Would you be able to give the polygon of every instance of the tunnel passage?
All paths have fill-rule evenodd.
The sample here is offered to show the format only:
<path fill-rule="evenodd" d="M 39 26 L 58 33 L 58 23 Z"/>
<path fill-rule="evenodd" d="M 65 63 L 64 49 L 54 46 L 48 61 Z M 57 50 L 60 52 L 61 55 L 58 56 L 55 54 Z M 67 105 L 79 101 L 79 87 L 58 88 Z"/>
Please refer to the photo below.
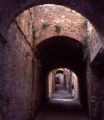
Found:
<path fill-rule="evenodd" d="M 56 36 L 45 40 L 36 46 L 36 54 L 37 60 L 39 63 L 41 67 L 41 68 L 46 76 L 44 80 L 47 81 L 46 79 L 48 79 L 47 77 L 49 72 L 54 69 L 60 67 L 66 67 L 70 69 L 75 72 L 78 77 L 79 81 L 79 98 L 81 103 L 87 111 L 88 109 L 87 91 L 86 77 L 85 74 L 85 63 L 83 59 L 83 44 L 78 41 L 74 39 L 68 37 L 62 36 Z M 46 88 L 46 96 L 48 90 Z"/>
<path fill-rule="evenodd" d="M 49 101 L 58 101 L 56 102 L 60 101 L 58 102 L 63 101 L 79 101 L 79 89 L 78 82 L 78 78 L 74 72 L 66 68 L 58 68 L 54 70 L 49 73 L 48 78 L 48 93 Z"/>

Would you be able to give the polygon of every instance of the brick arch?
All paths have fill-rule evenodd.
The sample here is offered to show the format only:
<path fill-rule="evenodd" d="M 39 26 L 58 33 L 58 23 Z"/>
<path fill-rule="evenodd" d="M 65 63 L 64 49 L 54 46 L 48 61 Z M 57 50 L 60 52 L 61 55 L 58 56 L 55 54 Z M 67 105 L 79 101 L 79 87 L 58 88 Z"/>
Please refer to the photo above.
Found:
<path fill-rule="evenodd" d="M 99 21 L 103 22 L 103 19 L 100 20 L 98 21 L 94 18 L 98 18 L 99 16 L 99 20 L 102 16 L 101 16 L 98 14 L 100 6 L 99 4 L 99 7 L 97 3 L 97 5 L 92 2 L 89 0 L 82 0 L 78 1 L 74 0 L 73 1 L 65 0 L 59 0 L 61 1 L 53 0 L 22 0 L 16 1 L 18 0 L 11 0 L 9 3 L 8 0 L 2 0 L 0 4 L 1 5 L 2 5 L 0 12 L 1 17 L 0 21 L 1 25 L 0 29 L 1 33 L 3 33 L 7 30 L 9 26 L 16 16 L 17 16 L 25 10 L 33 6 L 45 4 L 53 4 L 62 5 L 68 7 L 69 7 L 74 10 L 80 13 L 90 20 L 91 20 L 91 22 L 95 24 L 95 25 L 100 28 L 98 29 L 103 29 L 103 27 L 99 26 L 100 22 Z M 95 8 L 94 6 L 95 5 Z"/>
<path fill-rule="evenodd" d="M 43 71 L 45 71 L 47 75 L 52 70 L 58 68 L 68 68 L 73 71 L 77 75 L 79 79 L 80 93 L 80 100 L 83 105 L 84 107 L 85 105 L 85 109 L 88 110 L 87 102 L 87 92 L 86 85 L 85 72 L 86 70 L 85 65 L 85 61 L 83 59 L 83 46 L 81 42 L 72 38 L 64 36 L 56 36 L 47 39 L 43 41 L 36 46 L 36 51 L 35 55 L 39 63 L 42 70 Z M 83 97 L 83 91 L 85 91 L 86 97 Z M 84 86 L 84 87 L 81 86 L 85 85 Z"/>
<path fill-rule="evenodd" d="M 48 53 L 49 51 L 47 50 L 57 49 L 58 51 L 57 47 L 59 47 L 59 49 L 67 48 L 65 50 L 68 50 L 65 52 L 69 52 L 68 51 L 70 52 L 66 54 L 68 55 L 69 54 L 74 51 L 76 53 L 74 54 L 80 55 L 75 58 L 75 59 L 73 58 L 74 60 L 77 59 L 78 59 L 78 63 L 80 61 L 81 64 L 83 57 L 83 50 L 82 52 L 83 48 L 83 44 L 79 41 L 68 36 L 55 36 L 48 38 L 42 41 L 36 45 L 36 53 L 35 53 L 37 60 L 38 58 L 40 62 L 40 59 L 44 59 L 46 57 L 42 56 L 40 56 L 44 54 L 44 56 L 46 51 Z M 71 69 L 75 72 L 76 71 L 80 71 L 78 69 L 74 68 L 76 66 L 72 67 L 74 66 L 71 67 L 69 64 L 68 66 L 65 62 L 65 64 L 54 64 L 50 67 L 50 71 L 52 69 L 54 69 L 58 67 L 67 67 Z M 67 57 L 70 59 L 70 56 Z M 70 49 L 70 47 L 71 47 L 73 48 Z M 76 57 L 76 56 L 74 56 L 72 57 Z M 71 50 L 73 51 L 69 51 Z M 65 55 L 64 53 L 63 55 Z M 49 54 L 48 56 L 50 56 Z M 67 60 L 66 62 L 68 62 Z"/>
<path fill-rule="evenodd" d="M 73 32 L 68 32 L 68 35 L 63 34 L 65 35 L 56 35 L 58 36 L 55 35 L 49 36 L 44 39 L 39 40 L 41 41 L 36 41 L 35 45 L 36 43 L 36 46 L 42 43 L 43 42 L 47 41 L 48 39 L 55 38 L 62 38 L 60 37 L 64 38 L 62 37 L 69 38 L 70 38 L 76 41 L 79 41 L 79 43 L 82 43 L 82 37 L 72 33 Z"/>

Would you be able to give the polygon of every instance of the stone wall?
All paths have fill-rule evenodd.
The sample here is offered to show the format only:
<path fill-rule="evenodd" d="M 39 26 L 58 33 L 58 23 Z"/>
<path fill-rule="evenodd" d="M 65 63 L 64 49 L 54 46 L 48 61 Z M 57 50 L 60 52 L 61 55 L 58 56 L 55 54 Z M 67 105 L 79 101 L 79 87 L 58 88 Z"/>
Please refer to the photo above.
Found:
<path fill-rule="evenodd" d="M 3 47 L 1 43 L 0 44 L 0 58 L 4 58 L 2 59 L 0 59 L 0 103 L 1 104 L 3 105 L 4 104 L 2 113 L 1 112 L 2 107 L 0 104 L 0 115 L 0 120 L 24 120 L 22 119 L 27 120 L 31 119 L 32 109 L 32 89 L 33 71 L 32 67 L 33 63 L 33 58 L 32 41 L 33 43 L 32 34 L 31 19 L 29 15 L 29 13 L 24 13 L 24 14 L 16 19 L 11 25 L 8 32 L 8 35 L 5 35 L 7 42 Z M 2 82 L 4 81 L 5 83 L 4 87 Z M 3 100 L 4 103 L 3 104 L 2 102 L 2 98 Z M 25 31 L 25 30 L 29 30 L 30 31 Z M 27 23 L 28 25 L 25 24 Z M 2 71 L 1 68 L 3 69 Z M 3 72 L 2 74 L 1 71 Z M 30 22 L 30 26 L 29 24 Z M 1 117 L 2 115 L 2 119 Z"/>
<path fill-rule="evenodd" d="M 0 77 L 1 77 L 0 81 L 1 89 L 4 88 L 4 90 L 1 90 L 3 94 L 3 96 L 1 93 L 1 105 L 3 101 L 4 106 L 2 108 L 2 112 L 0 113 L 3 118 L 6 117 L 5 119 L 10 120 L 19 120 L 26 119 L 24 120 L 31 119 L 33 113 L 35 113 L 36 114 L 42 102 L 45 98 L 44 97 L 46 93 L 46 86 L 45 88 L 46 83 L 43 81 L 46 81 L 46 73 L 43 73 L 41 67 L 35 59 L 34 56 L 35 48 L 34 46 L 38 43 L 47 38 L 52 36 L 63 35 L 64 35 L 77 38 L 78 40 L 82 40 L 82 35 L 84 31 L 84 22 L 85 22 L 84 18 L 74 11 L 60 6 L 55 7 L 52 5 L 48 6 L 48 5 L 44 6 L 38 6 L 35 8 L 30 9 L 25 11 L 16 18 L 11 25 L 8 31 L 8 35 L 5 35 L 7 42 L 5 45 L 0 44 L 1 46 L 0 57 L 4 60 L 0 59 L 0 67 L 2 68 L 0 72 L 1 76 Z M 4 84 L 2 83 L 2 79 L 3 77 Z M 72 20 L 77 18 L 77 21 Z M 68 16 L 66 15 L 69 14 Z M 43 79 L 42 81 L 40 80 Z"/>
<path fill-rule="evenodd" d="M 102 114 L 104 113 L 103 110 L 103 99 L 104 101 L 102 90 L 103 92 L 103 84 L 104 74 L 102 73 L 103 71 L 104 65 L 103 60 L 100 59 L 100 62 L 99 59 L 98 52 L 96 52 L 96 48 L 97 49 L 99 48 L 95 46 L 97 46 L 99 42 L 101 42 L 100 38 L 97 32 L 92 25 L 88 22 L 88 28 L 87 26 L 88 33 L 88 37 L 87 42 L 88 42 L 87 46 L 88 48 L 88 52 L 87 69 L 87 74 L 88 86 L 89 102 L 90 114 L 91 120 L 103 120 L 104 115 Z M 93 62 L 92 59 L 93 55 L 95 58 L 95 59 Z M 94 65 L 93 63 L 94 61 Z"/>
<path fill-rule="evenodd" d="M 77 2 L 76 0 L 70 1 L 63 0 L 59 1 L 55 0 L 30 0 L 32 1 L 26 0 L 25 1 L 23 0 L 19 1 L 15 0 L 10 0 L 10 2 L 7 1 L 9 0 L 2 0 L 0 4 L 1 8 L 0 6 L 0 17 L 1 15 L 0 22 L 0 26 L 1 24 L 0 30 L 0 34 L 1 32 L 4 36 L 5 34 L 5 30 L 7 30 L 9 25 L 10 25 L 11 22 L 15 17 L 16 16 L 26 9 L 27 8 L 31 7 L 32 6 L 44 4 L 50 4 L 48 3 L 53 4 L 51 3 L 55 4 L 62 5 L 73 8 L 74 9 L 77 11 L 78 11 L 83 14 L 87 17 L 90 18 L 92 14 L 92 17 L 95 17 L 95 13 L 94 15 L 95 12 L 97 13 L 98 8 L 96 6 L 96 11 L 94 10 L 92 5 L 96 5 L 94 4 L 90 4 L 90 2 L 86 1 L 87 0 Z M 96 14 L 96 17 L 100 16 L 98 15 L 100 14 Z"/>
<path fill-rule="evenodd" d="M 4 33 L 5 29 L 2 33 L 4 34 L 7 41 L 6 43 L 0 41 L 0 120 L 27 120 L 31 119 L 32 115 L 32 111 L 36 112 L 40 105 L 42 99 L 45 94 L 46 93 L 41 91 L 45 90 L 45 84 L 44 82 L 46 79 L 42 72 L 42 68 L 39 68 L 38 64 L 34 59 L 34 46 L 47 38 L 52 36 L 63 35 L 76 38 L 76 39 L 81 40 L 86 37 L 86 34 L 84 34 L 86 30 L 86 23 L 85 19 L 74 11 L 63 7 L 59 7 L 59 6 L 55 8 L 54 7 L 50 5 L 49 7 L 48 5 L 46 10 L 43 6 L 38 6 L 35 8 L 31 8 L 31 10 L 28 10 L 23 13 L 15 19 L 9 29 L 8 34 L 8 35 Z M 103 94 L 104 86 L 103 81 L 104 77 L 103 70 L 104 67 L 92 68 L 90 65 L 90 61 L 91 60 L 89 60 L 87 66 L 87 77 L 88 81 L 89 99 L 89 103 L 91 115 L 91 120 L 103 120 L 104 116 L 103 114 L 104 108 L 104 92 Z M 94 48 L 99 37 L 97 33 L 92 27 L 93 26 L 88 27 L 88 44 L 90 53 L 94 51 Z M 35 36 L 35 41 L 33 41 L 33 36 Z M 43 76 L 44 80 L 40 81 Z M 90 55 L 89 54 L 88 58 L 90 59 Z M 0 28 L 1 32 L 3 28 Z M 78 21 L 74 21 L 74 19 L 76 20 Z M 2 39 L 0 36 L 0 40 Z M 72 22 L 70 20 L 71 18 Z M 51 11 L 52 13 L 49 12 Z"/>
<path fill-rule="evenodd" d="M 35 39 L 33 35 L 33 26 L 32 21 L 33 23 L 31 12 L 30 10 L 26 10 L 24 13 L 19 15 L 13 22 L 10 27 L 8 32 L 8 36 L 6 36 L 7 40 L 7 42 L 3 50 L 3 61 L 2 59 L 3 65 L 3 80 L 5 81 L 4 94 L 5 95 L 4 97 L 5 101 L 4 114 L 5 115 L 7 120 L 26 120 L 33 119 L 34 115 L 36 115 L 41 105 L 44 98 L 43 92 L 44 90 L 44 86 L 41 80 L 42 76 L 41 75 L 41 71 L 38 62 L 35 57 L 34 55 L 35 49 L 34 45 L 35 41 Z"/>
<path fill-rule="evenodd" d="M 5 47 L 5 56 L 4 60 L 5 66 L 4 72 L 6 73 L 4 77 L 6 83 L 5 87 L 5 91 L 7 102 L 8 100 L 8 104 L 6 107 L 6 116 L 8 120 L 19 120 L 26 119 L 30 116 L 29 114 L 31 110 L 31 105 L 30 107 L 31 101 L 31 97 L 32 97 L 31 93 L 32 81 L 32 54 L 30 46 L 26 43 L 25 39 L 21 32 L 19 30 L 17 24 L 13 23 L 9 31 L 9 39 L 8 37 L 9 42 Z"/>
<path fill-rule="evenodd" d="M 3 61 L 4 51 L 4 47 L 5 45 L 2 41 L 3 38 L 0 36 L 0 120 L 4 120 L 5 116 L 4 113 L 4 106 L 5 102 L 3 101 L 5 101 L 4 90 L 5 82 L 3 78 L 3 63 L 4 59 Z"/>
<path fill-rule="evenodd" d="M 72 94 L 74 97 L 74 99 L 79 100 L 79 89 L 78 78 L 75 73 L 72 72 L 71 74 L 72 74 L 71 78 L 72 76 L 71 80 L 72 78 L 72 84 L 74 88 L 72 88 Z"/>
<path fill-rule="evenodd" d="M 97 32 L 90 22 L 88 20 L 87 22 L 87 32 L 88 42 L 90 53 L 92 54 L 95 50 L 97 44 L 100 40 L 100 38 Z"/>
<path fill-rule="evenodd" d="M 55 88 L 54 87 L 55 85 L 54 85 L 55 83 L 54 83 L 54 77 L 52 72 L 48 75 L 48 96 L 50 98 L 52 97 L 52 95 L 54 93 L 54 90 Z M 54 84 L 53 83 L 54 83 Z"/>

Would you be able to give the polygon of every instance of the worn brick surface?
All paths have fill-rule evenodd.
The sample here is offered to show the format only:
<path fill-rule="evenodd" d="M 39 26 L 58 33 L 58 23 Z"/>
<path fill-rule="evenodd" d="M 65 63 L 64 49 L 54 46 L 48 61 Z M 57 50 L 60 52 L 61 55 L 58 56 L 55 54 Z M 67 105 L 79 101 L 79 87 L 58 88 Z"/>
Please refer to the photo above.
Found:
<path fill-rule="evenodd" d="M 48 3 L 55 4 L 63 5 L 69 7 L 70 7 L 81 13 L 93 22 L 100 31 L 103 31 L 104 30 L 102 26 L 101 28 L 101 24 L 98 23 L 101 22 L 102 24 L 103 22 L 103 12 L 100 13 L 100 16 L 99 13 L 102 8 L 102 11 L 103 11 L 103 7 L 102 0 L 98 3 L 97 1 L 97 3 L 93 1 L 87 0 L 76 1 L 76 0 L 71 1 L 67 0 L 63 0 L 59 1 L 55 0 L 24 0 L 26 1 L 22 0 L 10 0 L 10 2 L 7 1 L 9 0 L 1 0 L 0 5 L 1 6 L 0 9 L 0 25 L 1 25 L 0 29 L 1 33 L 5 35 L 5 31 L 12 21 L 18 14 L 31 6 L 45 4 L 50 4 Z M 99 18 L 99 22 L 96 20 L 96 18 Z M 3 28 L 5 29 L 2 29 Z"/>
<path fill-rule="evenodd" d="M 91 65 L 90 66 L 91 60 L 91 55 L 94 55 L 92 54 L 96 51 L 95 50 L 97 43 L 101 41 L 101 40 L 97 32 L 92 25 L 88 22 L 88 28 L 87 26 L 88 34 L 88 51 L 89 51 L 87 67 L 87 73 L 88 85 L 89 101 L 90 112 L 91 116 L 91 120 L 103 120 L 103 106 L 102 108 L 103 104 L 103 93 L 100 91 L 103 91 L 103 82 L 102 82 L 104 78 L 104 74 L 102 73 L 104 64 L 102 59 L 101 58 L 99 62 L 97 59 L 95 60 L 95 64 Z M 96 59 L 99 56 L 95 55 Z"/>
<path fill-rule="evenodd" d="M 102 27 L 104 23 L 103 12 L 100 11 L 101 14 L 99 14 L 99 8 L 101 8 L 99 4 L 92 4 L 89 2 L 85 2 L 79 1 L 78 4 L 75 0 L 71 1 L 62 1 L 60 2 L 49 0 L 50 1 L 42 0 L 37 1 L 33 0 L 29 1 L 29 0 L 24 1 L 24 0 L 19 1 L 15 0 L 10 0 L 9 2 L 6 0 L 1 0 L 0 5 L 0 33 L 6 38 L 7 42 L 6 44 L 0 42 L 0 120 L 23 120 L 31 119 L 32 91 L 32 78 L 33 74 L 32 67 L 32 62 L 33 54 L 32 47 L 33 43 L 32 38 L 32 19 L 33 17 L 35 32 L 36 32 L 35 37 L 38 42 L 43 40 L 51 36 L 56 35 L 73 35 L 73 37 L 77 38 L 84 36 L 82 28 L 84 24 L 83 18 L 81 17 L 82 21 L 83 22 L 79 21 L 79 15 L 77 14 L 73 16 L 74 11 L 63 7 L 51 8 L 51 6 L 46 7 L 49 9 L 43 9 L 45 8 L 40 6 L 33 9 L 26 11 L 18 17 L 16 19 L 13 23 L 12 20 L 20 13 L 25 9 L 32 5 L 36 5 L 43 3 L 54 3 L 68 5 L 74 9 L 80 12 L 92 21 L 98 31 L 99 35 L 97 33 L 92 27 L 89 34 L 89 47 L 92 52 L 99 36 L 103 41 L 104 27 Z M 94 67 L 93 70 L 90 66 L 90 62 L 88 65 L 89 69 L 87 70 L 88 74 L 89 96 L 90 107 L 91 117 L 92 120 L 103 120 L 104 116 L 103 114 L 104 108 L 103 109 L 104 103 L 103 104 L 104 97 L 103 91 L 104 87 L 103 84 L 104 74 L 99 73 L 104 70 L 103 69 L 96 68 L 100 71 L 97 71 Z M 43 95 L 40 94 L 43 89 L 40 90 L 40 88 L 45 86 L 40 86 L 42 81 L 34 81 L 37 85 L 35 89 L 37 90 L 37 97 L 34 101 L 37 103 L 36 110 L 39 105 Z M 61 26 L 61 32 L 56 32 L 56 26 Z M 32 10 L 34 14 L 33 16 L 30 15 Z M 76 19 L 77 22 L 74 21 L 73 18 Z M 12 25 L 10 27 L 8 26 L 12 23 Z M 46 22 L 42 19 L 44 18 Z M 91 7 L 95 5 L 95 7 Z M 99 20 L 95 19 L 99 18 Z M 70 13 L 70 15 L 67 14 Z M 58 15 L 58 17 L 55 16 Z M 69 21 L 72 20 L 72 22 Z"/>
<path fill-rule="evenodd" d="M 100 41 L 100 38 L 98 33 L 89 21 L 88 20 L 87 25 L 88 37 L 88 41 L 89 49 L 91 53 L 94 52 L 95 49 L 93 48 L 95 48 L 98 41 Z"/>
<path fill-rule="evenodd" d="M 82 41 L 85 33 L 84 34 L 85 30 L 85 18 L 78 13 L 73 10 L 60 6 L 50 5 L 41 5 L 43 6 L 39 6 L 31 8 L 31 10 L 33 14 L 33 21 L 35 33 L 36 39 L 36 44 L 37 44 L 45 39 L 49 38 L 49 37 L 61 35 L 68 36 L 76 39 L 77 40 Z"/>
<path fill-rule="evenodd" d="M 5 116 L 4 113 L 4 103 L 5 105 L 4 100 L 5 99 L 4 90 L 5 82 L 3 78 L 3 64 L 4 66 L 3 62 L 4 50 L 4 45 L 0 40 L 0 120 L 3 120 Z M 2 39 L 2 38 L 1 37 L 1 39 Z"/>
<path fill-rule="evenodd" d="M 4 93 L 5 101 L 5 105 L 4 110 L 5 108 L 4 114 L 6 115 L 6 119 L 9 120 L 17 120 L 30 119 L 31 115 L 32 93 L 32 66 L 33 52 L 29 44 L 28 43 L 29 42 L 32 43 L 32 36 L 31 34 L 33 33 L 27 33 L 29 32 L 24 29 L 33 31 L 29 28 L 28 27 L 30 26 L 23 26 L 20 22 L 18 18 L 19 23 L 15 21 L 12 24 L 9 30 L 7 39 L 8 41 L 9 42 L 5 45 L 3 55 L 4 53 L 3 64 L 3 78 L 6 84 L 5 83 Z M 27 15 L 25 15 L 21 17 L 24 17 L 23 22 L 25 23 L 29 21 L 31 21 L 24 18 L 26 17 L 27 19 Z M 22 34 L 22 30 L 19 27 L 18 24 L 21 26 L 22 26 L 23 32 Z M 25 27 L 25 29 L 23 28 Z M 31 38 L 29 38 L 30 36 Z M 29 16 L 28 17 L 29 19 Z M 28 39 L 28 42 L 27 41 Z M 30 41 L 31 39 L 31 42 Z"/>

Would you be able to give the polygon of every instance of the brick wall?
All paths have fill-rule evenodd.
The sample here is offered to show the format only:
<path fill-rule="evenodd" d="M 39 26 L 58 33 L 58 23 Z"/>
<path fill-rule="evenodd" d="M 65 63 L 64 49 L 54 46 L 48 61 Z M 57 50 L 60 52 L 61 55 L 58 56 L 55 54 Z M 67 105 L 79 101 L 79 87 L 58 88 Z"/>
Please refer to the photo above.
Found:
<path fill-rule="evenodd" d="M 9 32 L 9 42 L 5 47 L 5 59 L 4 57 L 5 69 L 4 68 L 5 75 L 4 77 L 6 84 L 5 86 L 6 98 L 8 102 L 8 104 L 6 107 L 6 115 L 7 119 L 14 120 L 18 120 L 27 119 L 29 113 L 31 108 L 30 103 L 31 105 L 31 94 L 32 76 L 32 54 L 30 46 L 27 44 L 24 37 L 21 33 L 17 28 L 17 25 L 14 23 L 13 23 Z M 16 114 L 18 113 L 19 115 Z"/>
<path fill-rule="evenodd" d="M 4 59 L 3 61 L 4 53 L 4 45 L 6 44 L 2 43 L 2 39 L 3 39 L 0 35 L 0 120 L 4 120 L 5 116 L 4 113 L 4 106 L 5 102 L 3 101 L 5 101 L 4 90 L 5 82 L 3 78 L 3 63 Z"/>
<path fill-rule="evenodd" d="M 2 59 L 3 65 L 3 79 L 5 82 L 4 90 L 2 90 L 4 99 L 4 106 L 3 110 L 4 110 L 3 120 L 5 119 L 8 120 L 21 120 L 25 119 L 26 120 L 31 118 L 32 104 L 32 81 L 33 77 L 32 62 L 33 58 L 32 43 L 32 30 L 31 23 L 29 24 L 31 21 L 30 17 L 28 13 L 26 13 L 16 19 L 9 28 L 8 35 L 6 35 L 7 41 L 7 42 L 3 48 L 3 60 Z M 25 30 L 29 30 L 30 31 L 25 31 Z M 2 49 L 2 47 L 0 47 L 0 49 Z M 28 25 L 25 24 L 27 23 Z M 0 57 L 2 58 L 1 55 Z M 1 86 L 0 89 L 2 88 Z M 1 60 L 0 62 L 1 64 Z M 25 19 L 22 19 L 23 18 Z M 1 50 L 0 51 L 1 53 Z"/>
<path fill-rule="evenodd" d="M 44 90 L 45 86 L 44 82 L 47 79 L 45 77 L 43 81 L 41 81 L 42 77 L 44 77 L 41 68 L 39 68 L 38 64 L 35 60 L 35 64 L 33 66 L 34 50 L 34 43 L 35 45 L 49 37 L 53 36 L 62 35 L 70 36 L 71 35 L 79 40 L 83 40 L 86 34 L 84 34 L 86 30 L 85 27 L 85 19 L 77 13 L 76 12 L 69 9 L 62 7 L 56 7 L 56 8 L 50 5 L 50 6 L 45 7 L 39 6 L 36 7 L 26 11 L 16 18 L 14 22 L 12 24 L 9 29 L 8 34 L 9 35 L 5 34 L 5 38 L 7 39 L 7 43 L 3 44 L 5 43 L 0 42 L 0 97 L 0 120 L 26 120 L 31 119 L 33 108 L 32 105 L 36 106 L 34 107 L 36 112 L 39 107 L 42 99 L 40 98 L 44 98 L 45 92 L 41 92 Z M 104 69 L 97 69 L 101 71 L 100 72 L 95 68 L 91 68 L 90 63 L 90 61 L 88 61 L 87 75 L 89 91 L 89 102 L 92 120 L 100 120 L 102 116 L 102 118 L 104 118 L 103 114 L 104 108 L 100 106 L 104 106 L 103 100 L 104 98 L 103 91 L 102 93 L 104 87 L 103 85 L 103 81 L 104 77 L 103 73 L 99 73 Z M 88 33 L 89 37 L 88 42 L 89 49 L 92 53 L 94 47 L 96 44 L 98 36 L 97 35 L 95 30 L 89 27 L 89 31 Z M 35 31 L 35 41 L 33 41 L 33 34 Z M 35 80 L 34 82 L 34 78 L 35 76 Z M 44 84 L 43 86 L 41 85 Z"/>
<path fill-rule="evenodd" d="M 87 73 L 88 85 L 89 101 L 90 112 L 91 116 L 91 120 L 103 120 L 104 115 L 103 114 L 103 108 L 102 110 L 103 106 L 102 108 L 103 104 L 103 99 L 104 101 L 102 90 L 103 92 L 103 86 L 102 88 L 103 84 L 104 74 L 102 73 L 104 64 L 103 63 L 99 63 L 103 60 L 99 61 L 96 59 L 95 60 L 94 62 L 96 63 L 92 65 L 91 60 L 92 55 L 95 54 L 97 48 L 96 46 L 99 41 L 100 43 L 100 38 L 97 32 L 98 31 L 95 31 L 94 27 L 88 22 L 88 47 L 89 55 L 88 53 Z M 97 54 L 95 56 L 96 58 L 98 57 Z"/>
<path fill-rule="evenodd" d="M 86 27 L 85 22 L 85 18 L 75 11 L 70 9 L 71 8 L 66 8 L 62 6 L 50 5 L 41 5 L 39 6 L 38 6 L 31 8 L 31 11 L 33 15 L 33 24 L 35 31 L 36 40 L 36 44 L 37 44 L 44 40 L 53 36 L 57 36 L 62 35 L 71 37 L 76 39 L 80 41 L 82 41 L 85 35 L 84 32 L 85 34 L 85 28 L 86 30 L 85 25 Z"/>

